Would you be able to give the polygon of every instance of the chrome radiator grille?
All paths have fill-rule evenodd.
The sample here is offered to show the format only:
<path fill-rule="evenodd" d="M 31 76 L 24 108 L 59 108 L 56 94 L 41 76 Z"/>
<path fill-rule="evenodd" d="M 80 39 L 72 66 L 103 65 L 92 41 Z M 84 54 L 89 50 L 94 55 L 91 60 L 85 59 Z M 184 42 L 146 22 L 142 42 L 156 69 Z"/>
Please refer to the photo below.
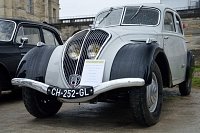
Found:
<path fill-rule="evenodd" d="M 76 87 L 79 85 L 83 68 L 85 59 L 89 59 L 87 53 L 88 48 L 92 43 L 101 47 L 102 45 L 106 43 L 109 38 L 109 34 L 106 32 L 102 30 L 97 29 L 95 30 L 85 30 L 80 32 L 74 36 L 70 40 L 67 44 L 65 48 L 65 49 L 62 62 L 63 73 L 66 81 L 69 86 L 73 86 Z M 81 48 L 80 55 L 79 59 L 74 60 L 69 57 L 67 52 L 70 46 L 74 45 L 75 43 L 76 45 L 76 46 Z"/>

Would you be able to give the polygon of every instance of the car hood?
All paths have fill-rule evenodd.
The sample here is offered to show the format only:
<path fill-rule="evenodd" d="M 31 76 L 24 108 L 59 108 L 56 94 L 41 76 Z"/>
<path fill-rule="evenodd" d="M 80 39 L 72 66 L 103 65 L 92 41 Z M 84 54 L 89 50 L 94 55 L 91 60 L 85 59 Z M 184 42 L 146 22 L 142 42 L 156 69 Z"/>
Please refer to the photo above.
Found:
<path fill-rule="evenodd" d="M 121 26 L 119 27 L 103 28 L 101 29 L 105 31 L 106 31 L 112 35 L 112 38 L 120 37 L 123 41 L 129 41 L 127 40 L 135 41 L 133 40 L 138 41 L 146 41 L 146 39 L 150 38 L 156 41 L 157 41 L 158 32 L 154 30 L 152 29 L 154 28 L 149 27 L 145 28 L 147 27 L 133 27 L 135 28 L 128 26 L 129 27 Z"/>

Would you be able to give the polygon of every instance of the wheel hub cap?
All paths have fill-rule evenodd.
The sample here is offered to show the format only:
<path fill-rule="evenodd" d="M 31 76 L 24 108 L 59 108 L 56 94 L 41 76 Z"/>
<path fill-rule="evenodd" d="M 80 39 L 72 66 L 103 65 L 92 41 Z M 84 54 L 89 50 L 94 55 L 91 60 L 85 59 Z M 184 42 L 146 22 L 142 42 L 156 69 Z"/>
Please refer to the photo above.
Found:
<path fill-rule="evenodd" d="M 157 79 L 154 73 L 152 73 L 152 83 L 148 86 L 147 87 L 147 105 L 150 112 L 154 112 L 156 108 L 158 100 L 158 86 Z"/>

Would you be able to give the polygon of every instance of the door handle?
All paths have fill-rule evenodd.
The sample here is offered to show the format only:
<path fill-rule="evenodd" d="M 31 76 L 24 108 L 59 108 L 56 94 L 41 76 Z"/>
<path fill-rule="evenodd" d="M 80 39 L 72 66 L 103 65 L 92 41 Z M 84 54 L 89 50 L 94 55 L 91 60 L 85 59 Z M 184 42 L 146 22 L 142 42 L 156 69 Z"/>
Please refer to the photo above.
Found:
<path fill-rule="evenodd" d="M 185 64 L 183 64 L 182 63 L 181 68 L 184 68 L 185 66 Z"/>
<path fill-rule="evenodd" d="M 169 39 L 169 36 L 165 36 L 164 39 Z"/>

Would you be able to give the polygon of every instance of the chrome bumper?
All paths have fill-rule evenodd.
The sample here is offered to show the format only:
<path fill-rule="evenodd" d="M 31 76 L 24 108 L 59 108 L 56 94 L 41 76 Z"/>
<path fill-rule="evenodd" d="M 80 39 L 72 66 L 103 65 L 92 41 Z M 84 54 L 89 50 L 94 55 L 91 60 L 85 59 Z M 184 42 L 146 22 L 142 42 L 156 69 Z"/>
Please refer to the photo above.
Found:
<path fill-rule="evenodd" d="M 143 86 L 145 83 L 144 79 L 138 78 L 121 78 L 123 79 L 118 79 L 105 82 L 102 83 L 96 86 L 93 86 L 94 92 L 94 96 L 98 95 L 105 92 L 118 88 L 124 87 L 139 86 Z M 41 92 L 45 94 L 47 94 L 47 91 L 49 87 L 53 87 L 50 85 L 48 85 L 34 80 L 23 78 L 13 78 L 11 82 L 13 86 L 14 85 L 15 85 L 27 87 L 34 89 Z"/>

